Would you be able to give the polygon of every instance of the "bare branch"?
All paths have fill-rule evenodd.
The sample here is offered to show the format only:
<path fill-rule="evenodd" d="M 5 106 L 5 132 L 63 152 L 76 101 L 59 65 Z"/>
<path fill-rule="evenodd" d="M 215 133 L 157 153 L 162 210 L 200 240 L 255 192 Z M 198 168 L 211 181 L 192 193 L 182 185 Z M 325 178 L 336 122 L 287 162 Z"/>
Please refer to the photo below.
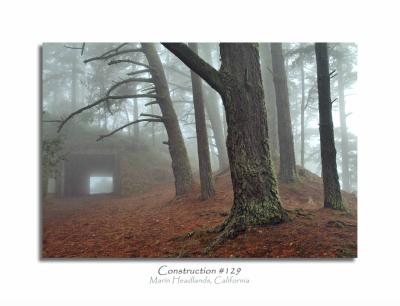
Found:
<path fill-rule="evenodd" d="M 63 46 L 66 48 L 70 49 L 81 50 L 81 56 L 83 56 L 84 50 L 86 44 L 84 43 L 83 42 L 81 47 L 76 47 L 65 45 Z"/>
<path fill-rule="evenodd" d="M 153 79 L 149 78 L 129 78 L 127 79 L 126 79 L 116 83 L 112 86 L 111 86 L 109 90 L 107 91 L 106 96 L 109 96 L 111 92 L 120 86 L 126 84 L 126 83 L 137 82 L 145 82 L 152 83 L 153 81 Z"/>
<path fill-rule="evenodd" d="M 158 115 L 151 114 L 145 113 L 141 113 L 140 116 L 145 116 L 150 117 L 157 118 L 161 120 L 163 120 L 163 117 Z"/>
<path fill-rule="evenodd" d="M 72 49 L 76 49 L 81 50 L 81 47 L 76 47 L 65 45 L 64 46 L 65 48 Z"/>
<path fill-rule="evenodd" d="M 110 50 L 109 50 L 100 56 L 103 56 L 101 57 L 109 55 L 110 53 L 119 51 L 121 48 L 129 44 L 127 43 L 123 43 L 121 44 L 115 48 Z"/>
<path fill-rule="evenodd" d="M 100 135 L 96 141 L 99 141 L 107 137 L 111 136 L 119 131 L 120 131 L 129 126 L 140 122 L 162 122 L 162 120 L 158 119 L 139 119 L 124 125 L 107 134 L 103 135 Z"/>
<path fill-rule="evenodd" d="M 153 100 L 155 101 L 151 101 L 145 104 L 145 106 L 151 106 L 149 105 L 159 104 L 158 100 Z"/>
<path fill-rule="evenodd" d="M 210 86 L 220 93 L 224 90 L 220 73 L 200 57 L 185 44 L 181 43 L 162 43 L 166 48 L 174 54 L 184 63 L 191 69 L 207 82 Z"/>
<path fill-rule="evenodd" d="M 337 98 L 335 98 L 335 99 L 331 101 L 331 105 L 332 104 L 337 100 L 339 99 Z"/>
<path fill-rule="evenodd" d="M 85 64 L 92 61 L 99 60 L 106 60 L 116 56 L 128 53 L 141 52 L 144 50 L 141 48 L 134 48 L 130 49 L 120 50 L 122 47 L 126 45 L 126 43 L 125 43 L 114 49 L 107 52 L 102 55 L 95 57 L 87 59 L 84 62 Z"/>
<path fill-rule="evenodd" d="M 139 70 L 127 73 L 127 75 L 131 75 L 130 76 L 143 73 L 150 73 L 151 71 L 151 69 L 142 69 L 144 70 Z"/>
<path fill-rule="evenodd" d="M 156 87 L 155 86 L 151 86 L 149 87 L 140 89 L 139 91 L 142 92 L 144 92 L 148 90 L 151 91 L 156 89 Z"/>
<path fill-rule="evenodd" d="M 116 100 L 121 99 L 142 98 L 152 98 L 157 99 L 158 97 L 157 95 L 145 94 L 136 94 L 134 95 L 128 95 L 110 96 L 104 97 L 94 102 L 71 113 L 67 118 L 62 121 L 58 129 L 58 132 L 60 132 L 64 125 L 70 120 L 77 115 L 81 113 L 86 110 L 90 109 L 110 99 L 114 99 Z"/>
<path fill-rule="evenodd" d="M 113 60 L 108 63 L 108 65 L 112 65 L 122 63 L 130 63 L 136 65 L 145 67 L 150 69 L 150 66 L 146 64 L 139 62 L 127 59 L 123 59 L 119 60 Z"/>

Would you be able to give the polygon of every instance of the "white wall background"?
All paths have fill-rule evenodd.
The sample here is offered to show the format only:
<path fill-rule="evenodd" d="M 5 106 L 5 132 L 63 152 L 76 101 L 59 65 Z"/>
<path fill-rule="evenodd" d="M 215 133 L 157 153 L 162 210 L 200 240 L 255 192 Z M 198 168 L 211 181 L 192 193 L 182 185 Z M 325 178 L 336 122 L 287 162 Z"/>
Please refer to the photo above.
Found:
<path fill-rule="evenodd" d="M 400 67 L 399 63 L 398 10 L 394 1 L 335 1 L 208 1 L 142 1 L 139 9 L 135 1 L 14 1 L 2 2 L 0 12 L 1 43 L 0 52 L 1 103 L 0 122 L 1 139 L 0 248 L 0 305 L 149 305 L 157 301 L 162 305 L 200 305 L 208 304 L 252 305 L 333 305 L 340 301 L 342 306 L 358 301 L 363 304 L 399 305 L 398 278 L 400 274 L 399 255 L 399 232 L 400 208 L 398 180 L 399 164 L 395 162 L 399 154 L 398 140 L 400 105 L 398 93 Z M 254 261 L 167 261 L 171 265 L 206 266 L 210 268 L 228 264 L 240 266 L 251 281 L 250 285 L 212 286 L 149 286 L 148 281 L 162 261 L 63 261 L 39 262 L 38 150 L 39 110 L 39 45 L 46 41 L 161 41 L 354 41 L 359 43 L 359 72 L 356 125 L 359 136 L 359 258 L 354 261 L 284 261 L 276 260 Z"/>

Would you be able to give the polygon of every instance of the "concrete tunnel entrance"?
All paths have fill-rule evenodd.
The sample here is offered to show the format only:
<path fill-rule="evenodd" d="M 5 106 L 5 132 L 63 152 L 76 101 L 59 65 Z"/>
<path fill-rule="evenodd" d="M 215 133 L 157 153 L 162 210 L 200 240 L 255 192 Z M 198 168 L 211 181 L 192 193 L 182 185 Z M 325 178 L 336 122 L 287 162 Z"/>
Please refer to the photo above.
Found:
<path fill-rule="evenodd" d="M 64 196 L 85 196 L 93 194 L 110 193 L 118 193 L 119 189 L 118 164 L 116 154 L 71 154 L 65 162 L 64 167 Z"/>

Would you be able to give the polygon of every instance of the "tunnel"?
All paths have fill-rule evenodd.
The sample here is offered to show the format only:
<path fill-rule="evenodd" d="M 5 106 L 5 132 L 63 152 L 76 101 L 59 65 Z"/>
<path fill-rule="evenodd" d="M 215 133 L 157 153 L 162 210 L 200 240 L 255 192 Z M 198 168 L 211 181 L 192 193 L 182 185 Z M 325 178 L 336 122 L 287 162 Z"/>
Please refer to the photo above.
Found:
<path fill-rule="evenodd" d="M 118 191 L 118 166 L 116 154 L 70 154 L 64 164 L 64 196 L 69 197 L 85 196 L 93 194 L 110 193 L 116 194 Z"/>

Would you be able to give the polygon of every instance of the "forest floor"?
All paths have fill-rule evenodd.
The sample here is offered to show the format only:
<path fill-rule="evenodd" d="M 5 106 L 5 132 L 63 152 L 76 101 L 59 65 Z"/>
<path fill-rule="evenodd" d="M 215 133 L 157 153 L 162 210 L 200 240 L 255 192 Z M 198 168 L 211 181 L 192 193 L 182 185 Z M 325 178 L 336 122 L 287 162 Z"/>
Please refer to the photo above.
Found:
<path fill-rule="evenodd" d="M 77 198 L 53 199 L 45 200 L 42 213 L 42 258 L 118 258 L 155 257 L 172 258 L 181 257 L 242 258 L 286 258 L 290 257 L 311 258 L 329 258 L 348 257 L 352 258 L 357 256 L 357 200 L 354 194 L 342 193 L 350 212 L 341 212 L 323 208 L 323 193 L 321 178 L 306 172 L 298 183 L 288 185 L 280 184 L 280 196 L 284 206 L 289 212 L 291 221 L 283 224 L 251 228 L 234 239 L 227 241 L 207 254 L 202 252 L 218 235 L 200 231 L 219 225 L 228 214 L 232 205 L 233 196 L 229 172 L 216 178 L 216 196 L 207 201 L 200 202 L 198 188 L 186 196 L 175 199 L 173 185 L 160 185 L 141 195 L 122 197 L 107 195 L 100 195 Z"/>

